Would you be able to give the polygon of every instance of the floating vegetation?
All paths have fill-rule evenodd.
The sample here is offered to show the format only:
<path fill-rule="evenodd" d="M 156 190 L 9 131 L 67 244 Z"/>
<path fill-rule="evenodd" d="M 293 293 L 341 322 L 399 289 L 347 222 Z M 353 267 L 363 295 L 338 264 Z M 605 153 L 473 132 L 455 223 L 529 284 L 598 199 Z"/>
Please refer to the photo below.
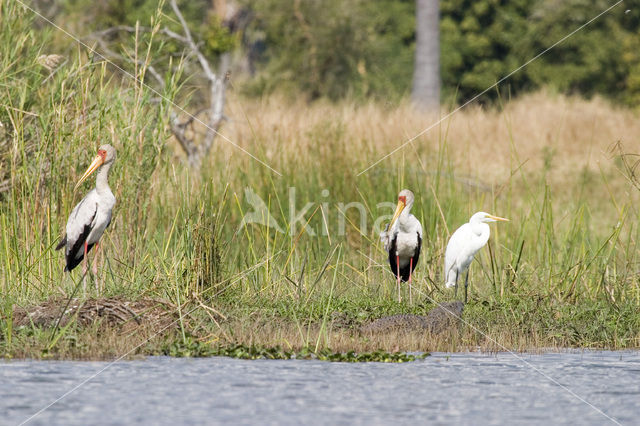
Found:
<path fill-rule="evenodd" d="M 238 344 L 213 346 L 188 338 L 183 342 L 174 342 L 163 349 L 163 355 L 178 357 L 197 357 L 220 356 L 241 359 L 269 359 L 273 360 L 280 359 L 296 359 L 317 360 L 335 362 L 373 362 L 396 363 L 410 362 L 426 358 L 430 353 L 411 354 L 400 352 L 389 352 L 382 350 L 358 353 L 354 351 L 342 352 L 335 352 L 330 349 L 324 349 L 317 351 L 307 348 L 297 351 L 288 351 L 279 346 L 270 347 Z"/>
<path fill-rule="evenodd" d="M 373 362 L 396 363 L 411 362 L 428 357 L 430 353 L 426 352 L 418 354 L 410 354 L 402 352 L 389 352 L 381 350 L 370 352 L 366 352 L 358 353 L 351 351 L 344 353 L 337 353 L 326 350 L 316 354 L 318 360 L 322 360 L 336 362 Z"/>

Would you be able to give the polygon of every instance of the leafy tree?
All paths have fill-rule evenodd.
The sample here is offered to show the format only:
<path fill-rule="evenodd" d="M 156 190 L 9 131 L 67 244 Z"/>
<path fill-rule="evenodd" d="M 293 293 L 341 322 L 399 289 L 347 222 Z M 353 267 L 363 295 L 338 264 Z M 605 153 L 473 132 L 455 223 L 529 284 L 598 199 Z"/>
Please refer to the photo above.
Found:
<path fill-rule="evenodd" d="M 611 3 L 605 0 L 516 0 L 512 1 L 490 0 L 442 0 L 441 36 L 443 85 L 447 94 L 458 93 L 457 102 L 471 98 L 546 49 L 609 7 Z M 637 105 L 640 101 L 640 80 L 637 76 L 640 69 L 640 11 L 619 6 L 610 11 L 550 50 L 504 82 L 499 89 L 516 94 L 547 86 L 564 93 L 577 93 L 587 96 L 600 94 L 625 103 Z M 490 99 L 496 96 L 495 89 L 482 98 Z"/>
<path fill-rule="evenodd" d="M 265 48 L 262 56 L 263 64 L 257 87 L 262 91 L 285 87 L 306 92 L 313 98 L 324 96 L 334 99 L 350 96 L 374 96 L 384 98 L 403 96 L 409 91 L 415 42 L 415 2 L 384 0 L 375 2 L 359 0 L 344 2 L 337 0 L 259 0 L 245 3 L 255 12 L 254 33 L 261 35 Z M 608 7 L 610 2 L 603 0 L 440 0 L 440 30 L 442 97 L 460 103 L 472 98 Z M 496 90 L 489 90 L 480 101 L 492 101 L 500 91 L 513 95 L 545 87 L 568 93 L 579 93 L 588 96 L 598 93 L 628 104 L 638 104 L 640 100 L 640 9 L 618 6 L 508 79 Z"/>
<path fill-rule="evenodd" d="M 97 2 L 85 0 L 66 0 L 65 11 L 67 18 L 79 15 L 78 21 L 84 22 L 81 35 L 91 31 L 97 31 L 121 25 L 134 26 L 138 23 L 144 26 L 149 26 L 150 18 L 155 15 L 160 4 L 163 11 L 168 17 L 172 15 L 169 5 L 157 0 L 106 0 Z M 237 44 L 236 36 L 231 33 L 211 7 L 211 2 L 207 0 L 183 0 L 178 2 L 181 11 L 190 26 L 192 32 L 203 44 L 201 48 L 207 56 L 214 58 L 222 53 L 232 50 Z M 168 54 L 178 54 L 183 48 L 174 43 L 170 42 L 165 45 L 164 51 Z M 180 31 L 182 26 L 174 18 L 166 20 L 171 30 Z"/>
<path fill-rule="evenodd" d="M 372 2 L 365 0 L 344 1 L 336 0 L 311 1 L 293 0 L 258 0 L 246 3 L 256 15 L 251 30 L 255 36 L 260 37 L 266 49 L 261 58 L 265 66 L 257 84 L 259 92 L 270 91 L 277 87 L 288 87 L 294 90 L 302 89 L 311 98 L 325 97 L 336 99 L 348 96 L 356 97 L 371 96 L 385 97 L 402 95 L 408 91 L 411 78 L 413 65 L 414 21 L 412 0 L 383 0 Z"/>
<path fill-rule="evenodd" d="M 513 53 L 522 48 L 523 39 L 528 27 L 527 19 L 533 2 L 529 0 L 441 0 L 441 69 L 444 95 L 445 99 L 457 94 L 456 101 L 461 102 L 470 99 L 490 86 L 520 65 L 519 58 Z M 515 74 L 504 86 L 516 89 L 529 86 L 526 76 L 522 74 Z M 483 99 L 495 97 L 495 91 L 490 91 Z"/>
<path fill-rule="evenodd" d="M 207 0 L 182 0 L 180 6 L 205 54 L 212 58 L 239 46 L 242 39 L 251 57 L 257 60 L 258 74 L 243 86 L 251 93 L 268 93 L 276 89 L 298 94 L 302 92 L 310 99 L 325 97 L 331 99 L 373 97 L 392 101 L 408 95 L 411 89 L 416 40 L 415 21 L 415 0 L 237 0 L 252 18 L 243 34 L 231 33 L 212 8 L 215 2 Z M 611 5 L 608 0 L 440 0 L 440 40 L 441 100 L 460 103 L 470 99 Z M 621 4 L 536 60 L 482 97 L 481 102 L 490 102 L 498 96 L 498 90 L 512 96 L 546 86 L 567 93 L 578 93 L 588 96 L 599 94 L 629 105 L 640 105 L 640 8 L 628 8 Z M 117 25 L 134 25 L 137 20 L 146 25 L 157 8 L 157 0 L 104 0 L 96 3 L 85 0 L 65 0 L 65 19 L 79 26 L 84 33 Z M 170 55 L 179 55 L 182 48 L 168 41 L 162 51 Z"/>
<path fill-rule="evenodd" d="M 564 93 L 577 93 L 586 96 L 601 94 L 628 104 L 638 104 L 640 100 L 640 80 L 637 75 L 640 70 L 640 12 L 639 8 L 627 9 L 622 5 L 615 8 L 566 40 L 527 67 L 526 73 L 532 87 L 551 86 Z M 531 23 L 527 30 L 525 49 L 513 53 L 519 61 L 524 61 L 527 56 L 531 56 L 559 40 L 591 19 L 598 13 L 611 6 L 611 2 L 604 0 L 573 0 L 567 1 L 543 0 L 536 3 L 531 12 Z"/>

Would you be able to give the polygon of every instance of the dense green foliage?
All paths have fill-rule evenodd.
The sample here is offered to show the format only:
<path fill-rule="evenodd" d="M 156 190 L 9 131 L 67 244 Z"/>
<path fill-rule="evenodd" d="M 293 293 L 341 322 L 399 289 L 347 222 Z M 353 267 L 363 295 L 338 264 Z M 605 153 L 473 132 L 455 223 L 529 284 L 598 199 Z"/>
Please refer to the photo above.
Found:
<path fill-rule="evenodd" d="M 526 74 L 532 88 L 548 85 L 562 92 L 580 94 L 587 96 L 600 94 L 630 105 L 640 105 L 640 81 L 638 77 L 640 70 L 640 8 L 622 3 L 604 16 L 597 20 L 527 67 Z M 521 60 L 526 56 L 531 56 L 549 46 L 583 24 L 614 3 L 604 0 L 574 0 L 566 2 L 545 0 L 537 3 L 530 13 L 531 24 L 526 33 L 527 44 L 519 56 Z"/>
<path fill-rule="evenodd" d="M 347 96 L 376 96 L 383 99 L 406 94 L 411 86 L 415 38 L 414 0 L 341 2 L 332 1 L 261 0 L 247 3 L 257 13 L 254 28 L 261 31 L 265 43 L 263 89 L 285 85 L 304 90 L 313 97 L 324 96 L 335 99 Z M 441 0 L 441 73 L 444 101 L 463 102 L 481 92 L 610 6 L 608 1 L 573 0 L 561 2 L 550 0 Z M 618 6 L 504 82 L 498 91 L 515 94 L 548 86 L 564 93 L 600 94 L 625 103 L 637 105 L 640 94 L 639 70 L 640 64 L 640 9 Z M 485 94 L 483 100 L 496 99 L 497 90 Z"/>
<path fill-rule="evenodd" d="M 120 26 L 135 27 L 137 23 L 142 26 L 149 26 L 151 17 L 156 16 L 159 10 L 166 16 L 171 15 L 171 8 L 167 1 L 149 0 L 109 0 L 97 2 L 82 0 L 64 0 L 63 5 L 63 11 L 60 17 L 82 36 L 90 32 L 98 31 Z M 205 54 L 214 59 L 216 55 L 229 51 L 237 45 L 238 40 L 222 22 L 220 18 L 211 7 L 211 2 L 206 0 L 178 1 L 181 13 L 190 25 L 190 29 Z M 168 39 L 162 49 L 162 54 L 158 56 L 163 60 L 168 56 L 180 54 L 184 46 L 179 46 L 174 40 Z M 176 17 L 169 19 L 162 19 L 163 26 L 182 35 L 181 25 Z M 114 41 L 122 42 L 131 36 L 126 33 L 113 33 L 107 39 L 115 45 Z M 80 28 L 75 28 L 73 18 L 85 24 Z"/>
<path fill-rule="evenodd" d="M 501 78 L 519 66 L 522 61 L 518 54 L 526 43 L 523 37 L 527 30 L 527 20 L 532 0 L 502 1 L 483 0 L 479 1 L 465 0 L 442 0 L 441 5 L 441 74 L 444 96 L 448 100 L 457 94 L 457 100 L 463 101 L 471 98 L 489 87 Z M 514 75 L 498 89 L 512 88 L 515 92 L 526 84 L 526 78 L 522 73 Z M 497 94 L 495 90 L 487 94 L 483 99 L 492 98 Z"/>
<path fill-rule="evenodd" d="M 415 0 L 348 1 L 332 0 L 238 0 L 232 3 L 244 8 L 244 15 L 232 24 L 224 23 L 214 1 L 178 1 L 182 11 L 203 51 L 213 60 L 221 53 L 233 50 L 250 65 L 237 67 L 243 70 L 258 70 L 240 86 L 244 92 L 256 94 L 284 91 L 296 96 L 303 92 L 307 98 L 358 99 L 374 98 L 394 102 L 407 95 L 411 88 L 415 42 Z M 461 103 L 479 94 L 611 6 L 612 2 L 583 0 L 440 0 L 441 19 L 440 23 L 442 99 L 443 103 Z M 600 94 L 621 103 L 634 106 L 640 104 L 640 8 L 627 6 L 622 3 L 528 65 L 482 96 L 481 101 L 485 102 L 546 87 L 559 92 L 589 96 Z M 85 0 L 65 0 L 55 20 L 79 35 L 120 25 L 147 25 L 159 6 L 155 0 L 109 0 L 96 3 Z M 183 48 L 168 38 L 162 50 L 162 58 L 152 58 L 162 64 L 167 57 L 180 55 Z M 128 34 L 119 33 L 109 34 L 108 40 L 118 51 Z M 180 26 L 176 19 L 165 19 L 163 24 L 175 32 Z M 160 3 L 163 13 L 170 17 L 171 9 L 167 3 Z"/>
<path fill-rule="evenodd" d="M 365 0 L 344 2 L 340 0 L 314 1 L 278 0 L 260 0 L 245 3 L 257 14 L 251 28 L 263 40 L 266 50 L 262 58 L 264 62 L 264 71 L 259 78 L 255 88 L 268 91 L 277 88 L 301 89 L 312 97 L 326 97 L 337 99 L 351 96 L 360 98 L 372 95 L 382 97 L 405 95 L 412 76 L 413 56 L 411 48 L 414 38 L 413 0 L 386 0 L 373 2 Z"/>

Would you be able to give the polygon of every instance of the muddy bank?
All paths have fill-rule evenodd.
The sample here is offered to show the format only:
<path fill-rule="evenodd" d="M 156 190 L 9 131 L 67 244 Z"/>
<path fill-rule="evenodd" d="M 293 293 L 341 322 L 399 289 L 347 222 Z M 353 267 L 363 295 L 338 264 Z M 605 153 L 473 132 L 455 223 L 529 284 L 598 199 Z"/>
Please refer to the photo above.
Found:
<path fill-rule="evenodd" d="M 169 302 L 155 299 L 126 300 L 118 297 L 110 298 L 91 298 L 86 300 L 76 299 L 51 299 L 36 305 L 24 307 L 15 306 L 13 310 L 13 319 L 15 326 L 31 326 L 43 328 L 64 327 L 74 320 L 78 326 L 84 327 L 98 323 L 107 327 L 128 331 L 142 326 L 157 330 L 171 328 L 176 318 L 176 307 Z"/>

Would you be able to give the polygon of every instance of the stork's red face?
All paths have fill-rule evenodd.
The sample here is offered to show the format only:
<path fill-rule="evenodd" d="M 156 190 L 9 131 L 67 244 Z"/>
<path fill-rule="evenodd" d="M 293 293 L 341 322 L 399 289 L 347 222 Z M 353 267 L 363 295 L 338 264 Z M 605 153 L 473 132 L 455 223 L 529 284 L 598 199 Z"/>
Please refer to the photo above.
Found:
<path fill-rule="evenodd" d="M 85 172 L 76 185 L 74 189 L 75 190 L 96 170 L 105 162 L 107 154 L 106 150 L 99 149 L 97 154 L 90 165 Z"/>
<path fill-rule="evenodd" d="M 406 206 L 406 196 L 399 196 L 398 198 L 398 202 L 396 210 L 389 225 L 389 229 L 392 229 L 391 228 L 402 212 Z"/>

